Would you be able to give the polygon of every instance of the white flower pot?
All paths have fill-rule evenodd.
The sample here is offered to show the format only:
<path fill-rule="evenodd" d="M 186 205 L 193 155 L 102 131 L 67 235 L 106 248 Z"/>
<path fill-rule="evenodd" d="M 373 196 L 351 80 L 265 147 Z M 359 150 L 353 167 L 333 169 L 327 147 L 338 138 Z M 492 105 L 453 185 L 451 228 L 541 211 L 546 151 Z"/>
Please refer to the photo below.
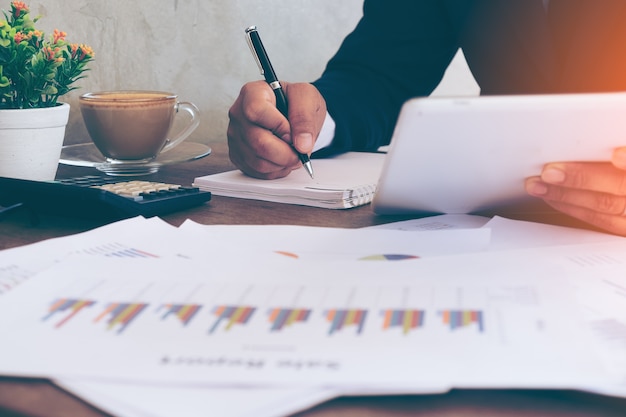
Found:
<path fill-rule="evenodd" d="M 42 181 L 54 180 L 62 148 L 70 107 L 66 102 L 55 107 L 35 109 L 0 109 L 0 176 Z"/>

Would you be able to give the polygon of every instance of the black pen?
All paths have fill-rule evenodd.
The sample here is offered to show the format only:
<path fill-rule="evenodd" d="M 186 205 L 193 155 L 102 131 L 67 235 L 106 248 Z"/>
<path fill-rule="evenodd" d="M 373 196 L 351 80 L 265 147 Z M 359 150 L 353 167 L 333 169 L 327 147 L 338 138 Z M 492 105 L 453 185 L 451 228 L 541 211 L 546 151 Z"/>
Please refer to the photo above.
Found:
<path fill-rule="evenodd" d="M 271 87 L 276 97 L 276 105 L 278 110 L 286 117 L 288 117 L 288 106 L 287 99 L 280 83 L 274 71 L 268 56 L 262 43 L 259 35 L 256 26 L 250 26 L 245 31 L 247 40 L 253 55 L 265 80 Z M 313 169 L 308 155 L 300 153 L 296 150 L 298 156 L 311 178 L 313 178 Z"/>

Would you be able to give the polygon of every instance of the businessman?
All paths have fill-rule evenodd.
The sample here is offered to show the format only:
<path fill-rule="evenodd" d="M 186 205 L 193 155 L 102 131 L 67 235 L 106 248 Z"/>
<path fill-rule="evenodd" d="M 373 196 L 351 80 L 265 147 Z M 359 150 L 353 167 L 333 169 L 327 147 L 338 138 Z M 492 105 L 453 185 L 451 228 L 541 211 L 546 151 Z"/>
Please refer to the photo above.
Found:
<path fill-rule="evenodd" d="M 369 151 L 389 142 L 401 105 L 410 98 L 429 95 L 439 82 L 458 48 L 462 48 L 469 66 L 484 95 L 626 91 L 626 0 L 364 0 L 362 18 L 353 32 L 348 35 L 320 78 L 312 83 L 283 83 L 289 102 L 289 122 L 276 110 L 274 96 L 265 82 L 254 82 L 245 84 L 229 112 L 228 136 L 230 159 L 247 175 L 270 179 L 284 176 L 300 165 L 292 146 L 301 152 L 324 156 L 353 150 Z M 557 210 L 613 233 L 626 235 L 626 147 L 615 150 L 611 160 L 603 163 L 547 163 L 540 175 L 526 180 L 527 193 L 544 200 Z"/>

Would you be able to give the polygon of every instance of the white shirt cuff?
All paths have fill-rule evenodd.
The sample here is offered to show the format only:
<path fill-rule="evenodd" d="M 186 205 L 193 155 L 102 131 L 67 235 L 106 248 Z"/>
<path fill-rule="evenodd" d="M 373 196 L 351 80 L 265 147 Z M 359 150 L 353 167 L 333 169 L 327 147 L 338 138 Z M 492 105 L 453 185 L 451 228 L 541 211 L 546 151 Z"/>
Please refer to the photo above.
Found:
<path fill-rule="evenodd" d="M 334 137 L 335 131 L 335 123 L 331 116 L 326 111 L 326 116 L 321 130 L 313 148 L 313 152 L 323 149 L 331 145 Z"/>

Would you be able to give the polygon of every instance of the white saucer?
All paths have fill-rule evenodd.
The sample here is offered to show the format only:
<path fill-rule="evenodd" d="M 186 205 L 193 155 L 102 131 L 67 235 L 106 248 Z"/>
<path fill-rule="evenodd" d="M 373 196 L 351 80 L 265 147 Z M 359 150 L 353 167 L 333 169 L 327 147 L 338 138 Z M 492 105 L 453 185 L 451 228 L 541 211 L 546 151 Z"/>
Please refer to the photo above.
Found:
<path fill-rule="evenodd" d="M 146 162 L 127 162 L 129 163 L 110 162 L 103 156 L 93 143 L 86 143 L 64 146 L 62 150 L 59 162 L 65 165 L 85 167 L 92 167 L 109 175 L 116 176 L 131 176 L 151 174 L 157 172 L 162 166 L 180 163 L 199 159 L 211 154 L 211 148 L 203 144 L 191 142 L 184 142 L 172 149 L 159 155 L 155 158 Z"/>

